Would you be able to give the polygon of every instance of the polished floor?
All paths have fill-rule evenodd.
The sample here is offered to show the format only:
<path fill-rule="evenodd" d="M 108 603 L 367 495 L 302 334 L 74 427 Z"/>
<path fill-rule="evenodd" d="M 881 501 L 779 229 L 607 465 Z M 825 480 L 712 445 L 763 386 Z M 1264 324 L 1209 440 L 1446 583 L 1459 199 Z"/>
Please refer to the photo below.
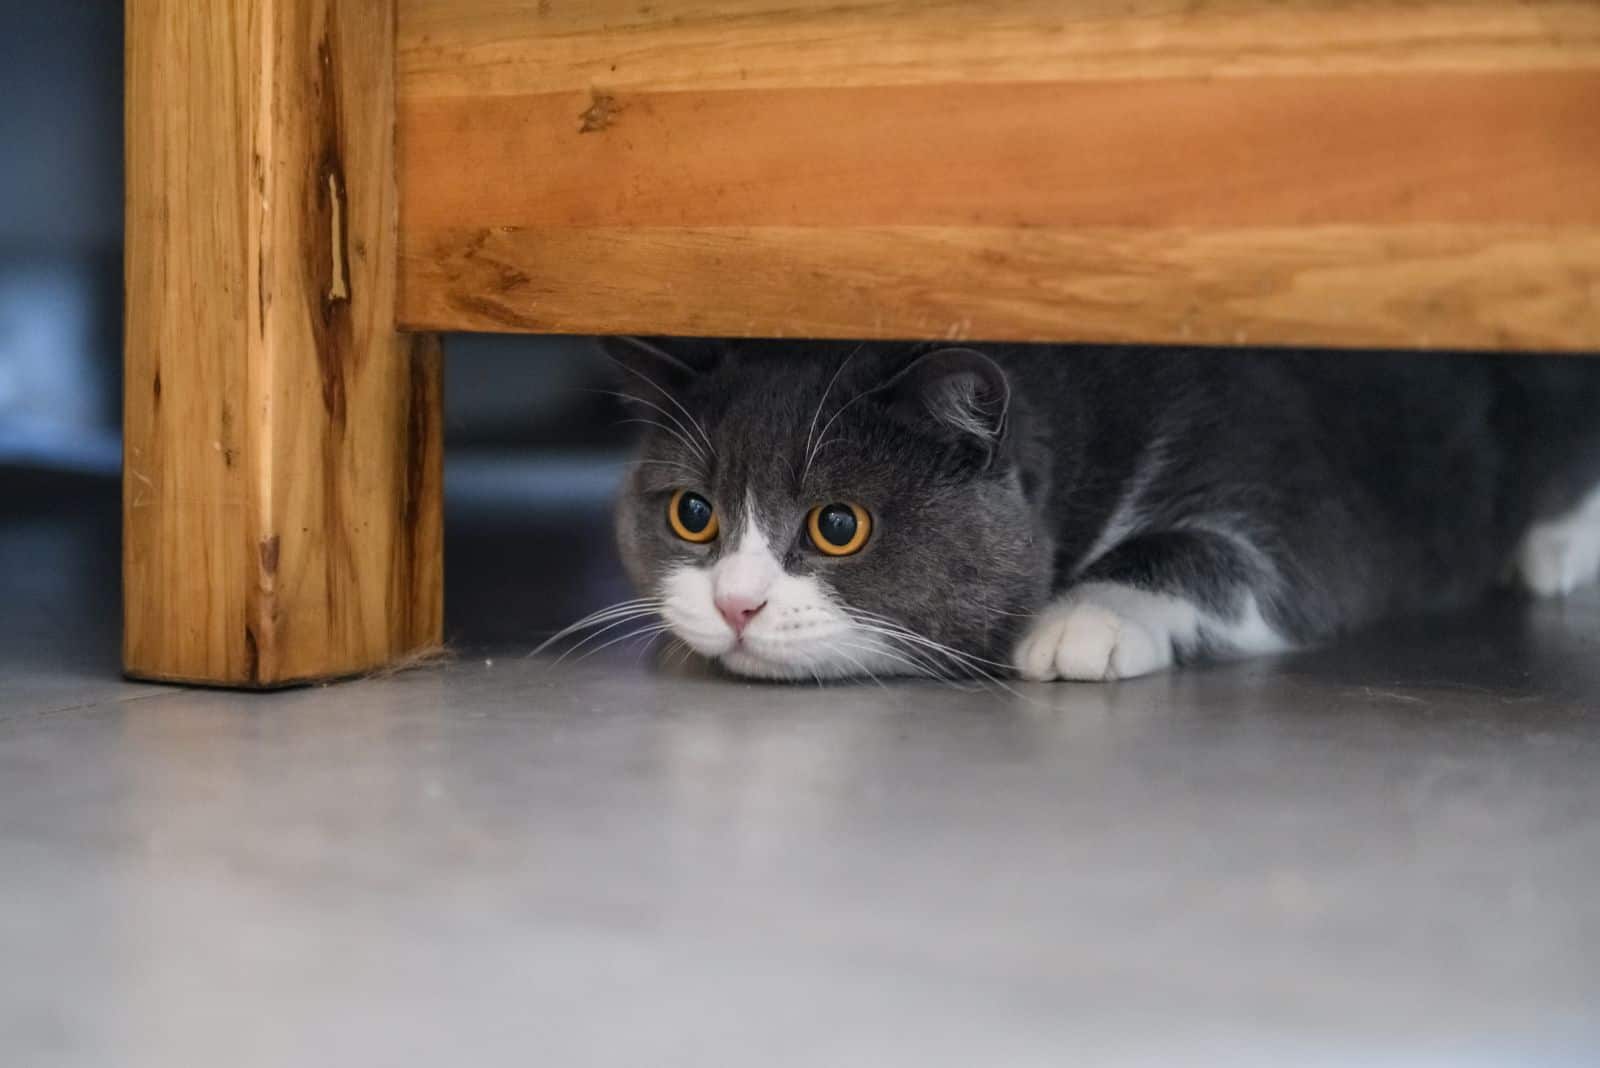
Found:
<path fill-rule="evenodd" d="M 1507 597 L 1464 619 L 1411 623 L 1318 653 L 1112 685 L 960 688 L 920 683 L 796 688 L 731 681 L 618 646 L 592 658 L 526 659 L 537 635 L 623 592 L 603 533 L 604 462 L 454 465 L 451 472 L 450 629 L 458 658 L 441 668 L 266 696 L 123 683 L 116 675 L 116 490 L 102 479 L 9 472 L 0 484 L 0 1065 L 1058 1065 L 1066 1063 L 1594 1063 L 1600 1020 L 1600 596 L 1536 605 Z"/>

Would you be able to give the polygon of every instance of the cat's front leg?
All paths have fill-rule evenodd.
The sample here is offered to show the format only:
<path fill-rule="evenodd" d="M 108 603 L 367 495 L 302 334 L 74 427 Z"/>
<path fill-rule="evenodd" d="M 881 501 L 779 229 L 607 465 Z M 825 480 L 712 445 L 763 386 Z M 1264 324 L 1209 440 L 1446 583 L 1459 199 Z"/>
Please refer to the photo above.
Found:
<path fill-rule="evenodd" d="M 1155 673 L 1195 659 L 1245 656 L 1286 650 L 1293 644 L 1261 614 L 1261 596 L 1274 581 L 1267 559 L 1244 543 L 1208 534 L 1183 532 L 1145 537 L 1115 550 L 1037 615 L 1015 650 L 1014 663 L 1021 677 L 1034 681 L 1111 681 Z"/>

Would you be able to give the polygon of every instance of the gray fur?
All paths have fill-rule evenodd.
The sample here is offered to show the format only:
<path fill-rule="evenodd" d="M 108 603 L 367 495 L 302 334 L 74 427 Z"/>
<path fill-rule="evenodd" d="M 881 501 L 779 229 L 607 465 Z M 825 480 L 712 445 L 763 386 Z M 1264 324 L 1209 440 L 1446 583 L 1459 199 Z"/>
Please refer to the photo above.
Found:
<path fill-rule="evenodd" d="M 1479 596 L 1499 579 L 1530 522 L 1562 511 L 1600 479 L 1600 367 L 1534 358 L 1206 352 L 992 345 L 977 353 L 898 344 L 660 342 L 613 345 L 650 427 L 617 507 L 617 539 L 628 573 L 645 593 L 675 564 L 714 564 L 723 544 L 692 545 L 675 538 L 664 524 L 665 504 L 677 487 L 691 487 L 716 502 L 724 529 L 736 528 L 753 498 L 786 572 L 818 577 L 838 598 L 975 657 L 1006 662 L 1030 618 L 1055 595 L 1086 581 L 1109 581 L 1185 598 L 1221 621 L 1237 617 L 1250 597 L 1273 629 L 1296 643 L 1315 642 L 1389 615 L 1450 609 Z M 874 515 L 873 537 L 856 556 L 833 560 L 810 549 L 801 530 L 808 507 L 836 500 L 858 502 Z M 1188 661 L 1222 651 L 1200 647 L 1178 651 Z"/>

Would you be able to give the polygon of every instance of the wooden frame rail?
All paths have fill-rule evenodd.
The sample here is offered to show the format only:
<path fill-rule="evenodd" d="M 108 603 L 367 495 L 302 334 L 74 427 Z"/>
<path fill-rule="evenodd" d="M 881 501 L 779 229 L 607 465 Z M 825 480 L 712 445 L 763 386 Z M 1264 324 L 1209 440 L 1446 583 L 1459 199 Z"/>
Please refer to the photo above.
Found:
<path fill-rule="evenodd" d="M 434 330 L 1053 340 L 1586 351 L 1600 346 L 1600 4 L 1568 0 L 661 0 L 127 0 L 127 384 L 125 430 L 125 664 L 136 676 L 263 687 L 367 670 L 438 642 L 441 628 L 439 360 Z"/>
<path fill-rule="evenodd" d="M 902 337 L 1529 349 L 1600 348 L 1600 5 L 1588 0 L 993 0 L 983 3 L 918 0 L 676 0 L 646 5 L 620 0 L 402 0 L 399 69 L 402 211 L 401 322 L 424 329 Z"/>

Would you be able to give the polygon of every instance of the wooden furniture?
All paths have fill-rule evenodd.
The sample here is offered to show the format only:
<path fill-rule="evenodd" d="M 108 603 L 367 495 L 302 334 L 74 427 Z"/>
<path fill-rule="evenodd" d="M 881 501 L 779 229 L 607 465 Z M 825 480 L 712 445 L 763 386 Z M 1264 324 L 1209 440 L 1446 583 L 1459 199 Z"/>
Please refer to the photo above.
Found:
<path fill-rule="evenodd" d="M 1107 341 L 1572 351 L 1600 349 L 1600 3 L 1584 0 L 657 0 L 128 0 L 125 665 L 134 676 L 264 687 L 370 670 L 438 642 L 441 622 L 439 353 L 430 333 L 444 330 Z"/>

